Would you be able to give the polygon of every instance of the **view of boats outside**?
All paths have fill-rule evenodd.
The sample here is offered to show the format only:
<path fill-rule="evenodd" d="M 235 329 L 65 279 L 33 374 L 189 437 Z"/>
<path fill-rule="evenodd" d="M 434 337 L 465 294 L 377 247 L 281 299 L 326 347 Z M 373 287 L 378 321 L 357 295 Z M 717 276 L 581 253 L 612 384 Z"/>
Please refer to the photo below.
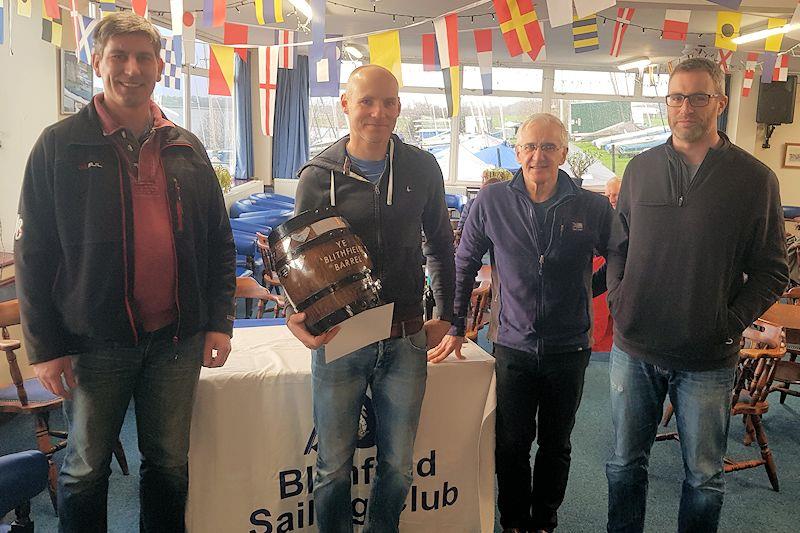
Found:
<path fill-rule="evenodd" d="M 543 111 L 544 83 L 552 82 L 553 92 L 548 111 L 561 118 L 569 132 L 571 154 L 586 152 L 594 161 L 583 176 L 584 187 L 599 188 L 612 176 L 621 175 L 631 158 L 642 151 L 662 143 L 669 137 L 664 98 L 668 79 L 666 74 L 651 73 L 554 70 L 553 80 L 544 80 L 543 69 L 493 68 L 493 94 L 482 96 L 479 69 L 469 66 L 464 67 L 460 117 L 456 120 L 458 135 L 453 135 L 440 72 L 425 72 L 420 64 L 402 64 L 403 85 L 400 93 L 402 112 L 395 131 L 404 141 L 431 152 L 439 163 L 446 181 L 464 183 L 479 182 L 483 168 L 502 167 L 515 172 L 519 167 L 513 148 L 518 127 L 531 114 Z M 312 157 L 347 132 L 347 122 L 338 98 L 312 98 L 310 108 L 310 146 Z M 342 67 L 342 81 L 359 64 L 345 61 Z M 457 156 L 457 177 L 450 177 L 452 156 Z M 561 167 L 572 175 L 569 163 Z M 455 151 L 450 148 L 457 138 L 458 147 Z"/>

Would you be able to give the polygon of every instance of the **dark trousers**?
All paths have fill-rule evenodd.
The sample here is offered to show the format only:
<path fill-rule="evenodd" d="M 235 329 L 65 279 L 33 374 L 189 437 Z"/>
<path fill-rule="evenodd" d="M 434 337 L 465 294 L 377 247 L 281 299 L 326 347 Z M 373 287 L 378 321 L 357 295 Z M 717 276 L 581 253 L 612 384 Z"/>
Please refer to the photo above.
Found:
<path fill-rule="evenodd" d="M 585 371 L 591 354 L 590 350 L 556 354 L 538 355 L 495 344 L 497 388 L 496 433 L 496 468 L 498 479 L 498 505 L 501 525 L 505 528 L 538 529 L 553 530 L 557 525 L 557 510 L 564 498 L 569 473 L 571 449 L 570 436 L 582 395 Z M 530 466 L 530 451 L 535 438 L 539 445 L 532 474 Z"/>

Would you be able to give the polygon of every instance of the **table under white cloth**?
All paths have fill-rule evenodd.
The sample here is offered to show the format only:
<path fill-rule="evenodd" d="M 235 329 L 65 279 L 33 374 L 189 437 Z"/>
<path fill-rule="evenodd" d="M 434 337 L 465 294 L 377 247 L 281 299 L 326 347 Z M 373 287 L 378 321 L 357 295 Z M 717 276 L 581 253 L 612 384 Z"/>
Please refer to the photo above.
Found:
<path fill-rule="evenodd" d="M 313 507 L 313 493 L 308 493 L 316 458 L 311 396 L 310 351 L 297 341 L 284 326 L 235 328 L 232 352 L 224 368 L 201 370 L 192 422 L 189 468 L 190 478 L 186 525 L 191 533 L 270 533 L 294 531 L 317 532 L 317 526 L 310 524 Z M 474 343 L 464 345 L 465 360 L 456 360 L 454 355 L 438 365 L 428 365 L 428 380 L 414 452 L 414 480 L 401 521 L 401 532 L 461 533 L 494 531 L 494 414 L 495 404 L 494 359 Z M 357 471 L 353 492 L 354 508 L 362 523 L 371 482 L 374 477 L 376 447 L 358 450 L 353 464 Z"/>

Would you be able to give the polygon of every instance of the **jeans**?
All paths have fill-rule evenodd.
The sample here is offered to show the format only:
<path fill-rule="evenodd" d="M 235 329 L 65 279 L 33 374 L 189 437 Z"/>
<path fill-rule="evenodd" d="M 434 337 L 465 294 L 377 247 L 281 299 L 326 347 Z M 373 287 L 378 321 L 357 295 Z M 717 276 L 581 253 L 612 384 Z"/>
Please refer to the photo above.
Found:
<path fill-rule="evenodd" d="M 663 403 L 668 393 L 674 409 L 685 471 L 678 518 L 678 532 L 696 533 L 717 531 L 724 493 L 723 464 L 729 426 L 731 397 L 735 372 L 733 368 L 704 371 L 681 371 L 664 369 L 633 358 L 614 345 L 610 357 L 611 412 L 615 435 L 614 453 L 606 466 L 609 494 L 607 528 L 609 532 L 643 532 L 648 484 L 647 471 L 651 449 L 662 414 Z"/>
<path fill-rule="evenodd" d="M 538 355 L 495 344 L 497 391 L 496 426 L 496 468 L 498 480 L 498 505 L 501 525 L 505 528 L 519 528 L 523 530 L 554 529 L 557 525 L 557 509 L 563 501 L 567 484 L 571 458 L 570 436 L 582 395 L 585 371 L 590 358 L 591 350 L 556 354 Z M 536 437 L 538 444 L 533 473 L 530 466 L 531 445 Z"/>
<path fill-rule="evenodd" d="M 318 453 L 313 493 L 318 526 L 321 533 L 352 532 L 351 471 L 359 434 L 359 424 L 366 391 L 369 385 L 375 417 L 374 437 L 377 448 L 377 465 L 370 492 L 364 533 L 398 532 L 399 517 L 412 481 L 413 449 L 427 377 L 426 339 L 424 329 L 415 334 L 374 343 L 329 363 L 325 363 L 324 347 L 314 351 L 312 356 L 313 414 L 318 437 Z"/>
<path fill-rule="evenodd" d="M 189 435 L 193 401 L 200 370 L 205 336 L 201 332 L 174 345 L 171 335 L 174 327 L 145 334 L 137 348 L 101 342 L 88 351 L 73 357 L 73 365 L 78 384 L 69 407 L 70 430 L 64 461 L 58 479 L 59 532 L 64 533 L 93 533 L 107 531 L 107 497 L 111 455 L 120 431 L 130 399 L 134 399 L 139 448 L 142 457 L 140 472 L 140 530 L 144 532 L 180 532 L 185 530 L 184 519 L 188 482 L 188 461 Z"/>

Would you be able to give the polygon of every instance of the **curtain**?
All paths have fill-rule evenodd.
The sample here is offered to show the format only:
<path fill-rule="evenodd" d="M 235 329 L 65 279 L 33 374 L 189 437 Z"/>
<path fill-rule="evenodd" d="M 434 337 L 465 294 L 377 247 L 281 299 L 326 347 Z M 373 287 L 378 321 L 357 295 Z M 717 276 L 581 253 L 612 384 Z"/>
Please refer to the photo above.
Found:
<path fill-rule="evenodd" d="M 309 84 L 308 57 L 303 55 L 297 55 L 294 69 L 278 69 L 275 109 L 272 164 L 273 178 L 296 178 L 296 172 L 309 159 L 309 143 L 308 128 L 309 106 Z"/>
<path fill-rule="evenodd" d="M 249 64 L 252 64 L 253 55 L 248 50 L 248 62 L 243 61 L 238 54 L 234 54 L 235 60 L 235 124 L 237 144 L 236 149 L 236 161 L 234 175 L 235 179 L 246 180 L 254 176 L 253 136 L 252 132 L 253 124 L 253 117 L 251 99 L 251 81 Z"/>

